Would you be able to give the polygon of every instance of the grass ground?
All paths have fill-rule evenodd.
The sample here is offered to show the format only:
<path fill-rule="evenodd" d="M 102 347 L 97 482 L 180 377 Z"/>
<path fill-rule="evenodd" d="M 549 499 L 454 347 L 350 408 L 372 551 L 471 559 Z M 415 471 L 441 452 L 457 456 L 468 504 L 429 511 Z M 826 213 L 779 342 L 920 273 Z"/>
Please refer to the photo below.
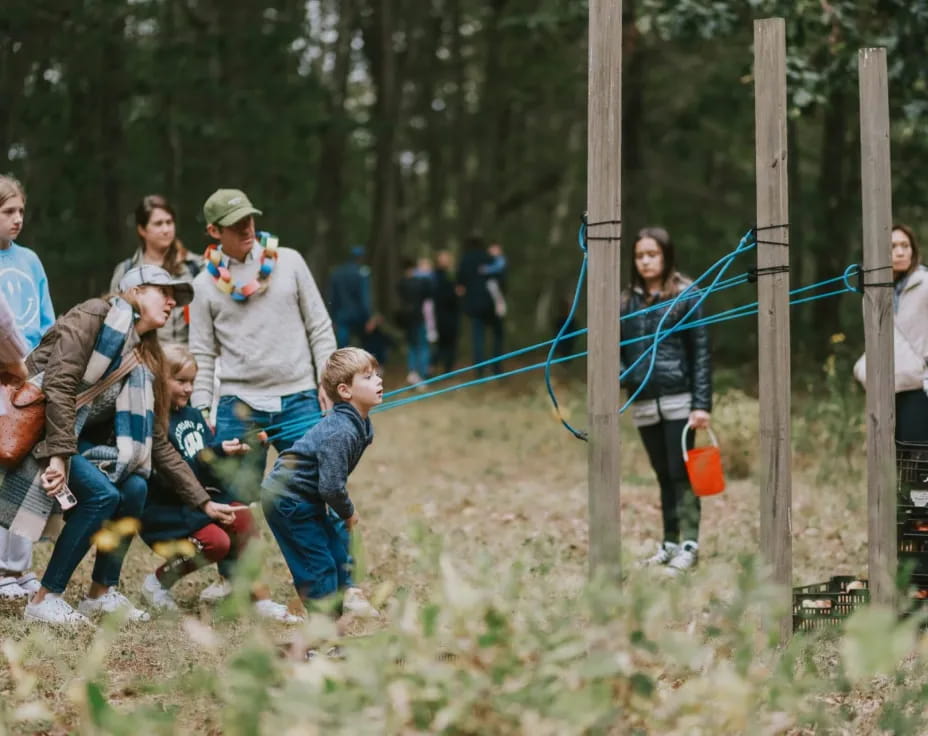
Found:
<path fill-rule="evenodd" d="M 427 601 L 436 583 L 422 560 L 421 537 L 438 540 L 447 559 L 492 578 L 506 578 L 516 560 L 537 560 L 543 566 L 544 597 L 568 600 L 583 590 L 587 569 L 586 446 L 559 427 L 536 376 L 503 385 L 462 391 L 375 416 L 375 441 L 352 478 L 350 488 L 360 512 L 367 575 L 365 585 L 376 596 L 394 589 Z M 0 611 L 0 630 L 7 662 L 0 669 L 0 698 L 5 702 L 3 715 L 13 732 L 65 733 L 76 729 L 89 732 L 95 693 L 87 690 L 89 670 L 99 674 L 93 686 L 117 713 L 149 705 L 166 720 L 165 730 L 198 734 L 227 732 L 229 700 L 214 693 L 236 684 L 224 682 L 230 663 L 251 647 L 292 640 L 294 632 L 282 626 L 228 618 L 197 603 L 197 592 L 216 576 L 211 569 L 186 578 L 174 591 L 187 616 L 158 616 L 150 624 L 129 626 L 102 634 L 61 632 L 25 624 L 16 605 Z M 733 391 L 719 400 L 714 424 L 726 451 L 726 465 L 736 476 L 724 494 L 704 501 L 700 568 L 688 582 L 653 579 L 643 586 L 700 591 L 693 598 L 695 608 L 727 595 L 739 557 L 758 551 L 758 488 L 753 476 L 756 437 L 756 403 Z M 799 584 L 823 581 L 833 574 L 865 574 L 867 553 L 865 489 L 856 466 L 822 451 L 797 455 L 794 489 L 794 580 Z M 623 421 L 622 540 L 626 562 L 651 551 L 661 529 L 657 489 L 635 430 Z M 889 684 L 872 683 L 861 691 L 836 694 L 828 708 L 845 712 L 850 734 L 870 731 Z M 142 578 L 160 559 L 135 540 L 125 565 L 123 590 L 138 602 Z M 286 569 L 265 528 L 269 552 L 262 575 L 279 601 L 293 596 Z M 581 383 L 561 385 L 561 397 L 577 423 L 584 424 Z M 89 583 L 89 558 L 72 581 L 67 597 L 75 602 Z M 351 635 L 375 633 L 397 623 L 386 620 L 352 624 Z M 817 430 L 800 415 L 796 424 L 807 442 Z M 778 733 L 809 733 L 787 719 Z M 48 554 L 47 545 L 40 545 L 35 559 L 40 570 Z M 667 622 L 667 626 L 700 627 L 698 619 Z M 314 733 L 311 725 L 294 723 L 289 733 Z M 531 587 L 542 575 L 532 567 L 525 573 Z M 667 682 L 660 663 L 655 663 L 655 681 Z M 131 734 L 150 731 L 156 721 L 146 722 Z M 680 733 L 723 732 L 681 727 Z M 204 678 L 216 680 L 216 688 L 201 688 Z M 381 732 L 395 732 L 385 721 Z M 828 648 L 820 656 L 838 656 Z"/>

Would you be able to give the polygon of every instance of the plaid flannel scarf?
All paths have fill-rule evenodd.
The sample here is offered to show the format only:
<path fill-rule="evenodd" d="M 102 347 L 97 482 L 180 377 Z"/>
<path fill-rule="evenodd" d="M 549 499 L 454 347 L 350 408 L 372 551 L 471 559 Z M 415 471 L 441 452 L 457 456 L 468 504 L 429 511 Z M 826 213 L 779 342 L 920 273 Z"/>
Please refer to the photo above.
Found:
<path fill-rule="evenodd" d="M 115 485 L 121 482 L 130 474 L 135 473 L 147 478 L 151 471 L 151 454 L 154 419 L 153 377 L 147 367 L 140 363 L 124 379 L 117 398 L 114 423 L 116 446 L 95 446 L 81 453 L 99 467 Z M 57 502 L 46 495 L 40 483 L 45 464 L 30 454 L 17 469 L 6 471 L 0 468 L 0 525 L 19 535 L 36 541 L 44 535 L 54 539 L 61 527 L 61 517 Z M 124 358 L 138 344 L 138 336 L 133 329 L 134 317 L 132 306 L 116 296 L 98 335 L 94 349 L 83 376 L 81 390 L 89 388 L 118 368 Z M 91 404 L 81 408 L 76 415 L 75 436 L 79 436 L 95 404 Z M 30 379 L 41 386 L 44 372 Z M 105 400 L 105 394 L 95 401 Z"/>

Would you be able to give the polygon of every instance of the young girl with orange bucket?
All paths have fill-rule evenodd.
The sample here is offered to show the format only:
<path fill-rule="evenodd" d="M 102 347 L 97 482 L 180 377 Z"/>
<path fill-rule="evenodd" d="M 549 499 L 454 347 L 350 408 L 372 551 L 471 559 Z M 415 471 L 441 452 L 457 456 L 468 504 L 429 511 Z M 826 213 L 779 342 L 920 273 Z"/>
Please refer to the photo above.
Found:
<path fill-rule="evenodd" d="M 695 430 L 709 428 L 712 403 L 711 355 L 706 327 L 690 328 L 670 335 L 658 344 L 654 367 L 649 379 L 650 354 L 634 365 L 636 360 L 653 344 L 650 340 L 633 340 L 655 334 L 670 305 L 639 313 L 676 296 L 692 281 L 676 270 L 674 249 L 669 233 L 661 227 L 647 227 L 639 232 L 634 245 L 630 284 L 622 294 L 622 316 L 636 314 L 622 321 L 622 366 L 634 366 L 623 381 L 623 386 L 633 392 L 645 383 L 631 407 L 632 415 L 658 480 L 663 520 L 663 539 L 654 554 L 642 561 L 643 565 L 663 566 L 669 575 L 676 575 L 695 566 L 698 560 L 699 544 L 700 501 L 691 485 L 687 464 L 697 474 L 700 493 L 719 484 L 710 482 L 720 469 L 710 457 L 708 466 L 704 454 L 692 454 Z M 695 298 L 680 300 L 663 322 L 662 330 L 666 331 L 679 322 L 693 306 Z M 701 315 L 697 309 L 688 319 L 695 322 Z"/>

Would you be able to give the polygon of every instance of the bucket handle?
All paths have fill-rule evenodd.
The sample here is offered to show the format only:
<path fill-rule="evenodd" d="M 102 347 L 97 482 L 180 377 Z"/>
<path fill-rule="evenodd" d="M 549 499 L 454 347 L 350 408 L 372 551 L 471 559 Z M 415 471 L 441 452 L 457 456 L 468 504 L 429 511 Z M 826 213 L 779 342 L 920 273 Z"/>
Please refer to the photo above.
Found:
<path fill-rule="evenodd" d="M 696 430 L 689 422 L 684 426 L 681 438 L 681 445 L 684 462 L 687 462 L 688 458 L 688 453 L 686 445 L 686 439 L 688 430 L 693 429 L 694 434 Z M 716 436 L 710 427 L 705 428 L 709 435 L 713 446 L 718 447 L 718 441 Z"/>

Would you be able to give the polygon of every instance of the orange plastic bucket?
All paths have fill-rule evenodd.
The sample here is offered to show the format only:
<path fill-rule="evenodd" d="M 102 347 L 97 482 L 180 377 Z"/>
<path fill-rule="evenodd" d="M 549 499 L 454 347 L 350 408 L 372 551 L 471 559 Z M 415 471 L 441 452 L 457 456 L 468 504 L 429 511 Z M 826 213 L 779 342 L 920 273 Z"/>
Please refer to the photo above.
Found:
<path fill-rule="evenodd" d="M 694 494 L 701 497 L 714 495 L 722 492 L 725 488 L 725 482 L 720 453 L 716 436 L 711 430 L 707 428 L 712 444 L 707 446 L 687 450 L 686 443 L 687 432 L 692 428 L 688 423 L 684 428 L 681 439 L 683 458 Z"/>

